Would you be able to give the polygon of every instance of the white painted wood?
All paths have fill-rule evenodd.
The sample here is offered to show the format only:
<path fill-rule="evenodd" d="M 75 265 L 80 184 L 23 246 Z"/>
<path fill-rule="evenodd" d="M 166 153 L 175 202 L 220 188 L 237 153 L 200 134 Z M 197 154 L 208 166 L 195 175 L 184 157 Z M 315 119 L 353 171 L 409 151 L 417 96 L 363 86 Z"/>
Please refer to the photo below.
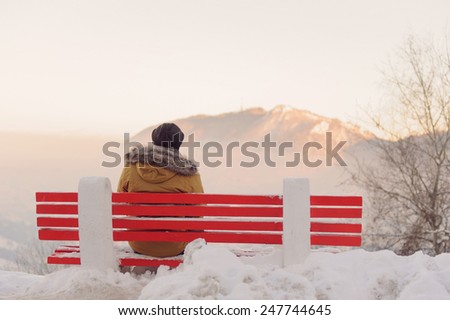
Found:
<path fill-rule="evenodd" d="M 78 192 L 78 208 L 79 230 L 79 237 L 81 265 L 87 268 L 91 268 L 103 271 L 110 268 L 116 269 L 118 266 L 113 247 L 112 214 L 112 193 L 111 184 L 108 178 L 102 177 L 85 177 L 80 180 Z"/>
<path fill-rule="evenodd" d="M 304 178 L 285 178 L 283 185 L 283 266 L 287 266 L 297 264 L 304 262 L 310 251 L 310 201 L 309 180 Z"/>

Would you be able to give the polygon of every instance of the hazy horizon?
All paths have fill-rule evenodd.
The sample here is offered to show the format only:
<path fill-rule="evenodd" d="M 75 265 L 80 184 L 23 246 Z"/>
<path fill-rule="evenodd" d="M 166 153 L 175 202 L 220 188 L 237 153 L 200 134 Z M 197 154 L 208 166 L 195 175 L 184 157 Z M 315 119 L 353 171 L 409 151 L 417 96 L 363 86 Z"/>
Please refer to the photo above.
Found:
<path fill-rule="evenodd" d="M 103 0 L 57 1 L 5 0 L 0 2 L 0 130 L 61 133 L 110 134 L 136 131 L 149 125 L 198 114 L 216 115 L 255 106 L 270 108 L 283 104 L 345 121 L 358 120 L 359 107 L 377 103 L 382 93 L 380 89 L 381 70 L 387 60 L 410 34 L 431 38 L 439 38 L 448 31 L 450 2 L 443 0 L 411 0 L 364 2 L 353 0 L 336 1 L 260 0 L 236 1 L 179 0 L 159 1 L 111 1 Z"/>
<path fill-rule="evenodd" d="M 160 122 L 151 122 L 151 120 L 145 125 L 143 127 L 135 128 L 131 128 L 132 130 L 122 132 L 115 130 L 107 133 L 95 132 L 85 132 L 77 130 L 59 130 L 55 131 L 51 130 L 37 130 L 33 131 L 27 128 L 5 129 L 0 128 L 0 133 L 5 134 L 30 135 L 36 134 L 42 136 L 47 136 L 52 137 L 56 135 L 59 137 L 93 137 L 106 139 L 117 138 L 123 138 L 124 133 L 128 133 L 132 136 L 136 136 L 141 132 L 149 127 L 156 126 L 164 122 L 172 122 L 185 121 L 183 120 L 199 117 L 218 117 L 229 114 L 237 114 L 241 112 L 249 111 L 257 109 L 261 109 L 268 113 L 279 107 L 296 110 L 317 115 L 317 116 L 329 119 L 335 119 L 351 125 L 360 126 L 362 130 L 366 130 L 371 132 L 369 127 L 365 126 L 353 121 L 347 120 L 337 117 L 330 117 L 330 116 L 314 112 L 312 110 L 304 108 L 300 109 L 290 105 L 279 104 L 270 107 L 262 106 L 252 106 L 244 108 L 239 108 L 219 113 L 199 113 L 187 115 L 186 116 L 167 120 Z"/>

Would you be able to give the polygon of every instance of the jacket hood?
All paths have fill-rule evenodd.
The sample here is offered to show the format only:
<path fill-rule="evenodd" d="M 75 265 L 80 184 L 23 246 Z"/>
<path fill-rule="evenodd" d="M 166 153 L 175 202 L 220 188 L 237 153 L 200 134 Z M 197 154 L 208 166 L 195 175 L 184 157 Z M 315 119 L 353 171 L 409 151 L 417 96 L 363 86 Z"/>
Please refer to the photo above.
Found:
<path fill-rule="evenodd" d="M 128 166 L 132 164 L 137 164 L 138 170 L 143 177 L 147 180 L 147 178 L 152 178 L 151 181 L 155 178 L 164 176 L 168 179 L 176 174 L 187 176 L 191 176 L 196 174 L 198 170 L 196 164 L 179 153 L 179 151 L 171 148 L 166 148 L 154 145 L 147 147 L 135 148 L 125 155 L 125 165 Z"/>

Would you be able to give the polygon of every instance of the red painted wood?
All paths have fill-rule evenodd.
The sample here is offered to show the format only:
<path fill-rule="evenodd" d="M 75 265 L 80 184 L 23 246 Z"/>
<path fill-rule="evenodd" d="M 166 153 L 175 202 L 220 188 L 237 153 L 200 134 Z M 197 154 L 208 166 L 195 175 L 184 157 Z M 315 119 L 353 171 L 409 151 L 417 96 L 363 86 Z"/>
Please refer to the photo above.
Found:
<path fill-rule="evenodd" d="M 311 214 L 311 218 L 362 218 L 362 208 L 316 208 L 312 207 L 310 210 Z"/>
<path fill-rule="evenodd" d="M 41 240 L 67 241 L 77 241 L 79 240 L 78 231 L 77 229 L 61 229 L 47 228 L 43 228 L 38 230 L 38 238 Z"/>
<path fill-rule="evenodd" d="M 121 258 L 118 263 L 122 266 L 137 266 L 152 267 L 150 266 L 157 267 L 163 265 L 171 267 L 176 267 L 183 263 L 183 260 L 179 259 L 148 259 L 142 258 L 144 259 L 134 258 Z"/>
<path fill-rule="evenodd" d="M 311 240 L 311 245 L 326 246 L 361 246 L 362 242 L 362 240 L 361 236 L 346 236 L 326 235 L 322 235 L 312 234 L 310 238 Z"/>
<path fill-rule="evenodd" d="M 56 255 L 52 255 L 47 258 L 47 263 L 50 264 L 59 264 L 76 265 L 80 265 L 81 263 L 80 257 L 71 257 Z"/>
<path fill-rule="evenodd" d="M 282 221 L 227 221 L 197 220 L 193 221 L 187 220 L 155 220 L 122 218 L 115 218 L 113 221 L 113 227 L 119 229 L 164 230 L 236 230 L 259 231 L 283 231 Z M 325 232 L 348 233 L 362 233 L 362 225 L 349 223 L 329 223 L 311 222 L 311 232 Z M 39 217 L 37 220 L 37 227 L 78 228 L 78 218 L 65 218 Z"/>
<path fill-rule="evenodd" d="M 75 192 L 37 192 L 36 195 L 36 202 L 78 202 L 78 194 Z"/>
<path fill-rule="evenodd" d="M 38 217 L 37 220 L 37 226 L 40 227 L 62 227 L 77 228 L 78 226 L 78 218 L 69 218 L 49 217 Z"/>
<path fill-rule="evenodd" d="M 202 238 L 209 242 L 232 243 L 248 243 L 271 244 L 282 244 L 282 234 L 239 233 L 203 232 L 144 232 L 124 230 L 122 231 L 114 231 L 114 241 L 165 241 L 188 242 L 192 241 L 198 238 Z M 323 235 L 311 234 L 311 245 L 346 246 L 361 246 L 361 236 L 349 236 Z M 78 230 L 49 229 L 39 229 L 39 240 L 53 240 L 78 241 Z"/>
<path fill-rule="evenodd" d="M 184 230 L 188 229 L 193 230 L 241 230 L 264 231 L 282 231 L 283 229 L 281 221 L 225 221 L 197 220 L 193 221 L 189 220 L 152 220 L 136 218 L 135 219 L 127 218 L 113 218 L 113 228 L 129 229 L 168 230 Z M 37 227 L 78 228 L 78 218 L 73 218 L 38 217 L 37 222 Z"/>
<path fill-rule="evenodd" d="M 114 215 L 152 216 L 174 216 L 187 217 L 210 216 L 230 216 L 253 217 L 282 217 L 282 207 L 263 207 L 259 206 L 255 207 L 229 206 L 205 206 L 164 205 L 133 205 L 115 204 L 112 209 Z"/>
<path fill-rule="evenodd" d="M 282 197 L 276 196 L 185 194 L 113 193 L 113 202 L 121 202 L 113 205 L 113 215 L 172 217 L 220 217 L 246 217 L 283 218 Z M 113 217 L 114 228 L 143 230 L 115 230 L 113 235 L 114 241 L 191 241 L 198 238 L 203 238 L 208 242 L 239 243 L 282 244 L 282 221 L 246 221 L 203 219 L 187 219 L 183 221 L 175 219 L 148 219 Z M 36 214 L 58 214 L 62 216 L 41 216 L 37 218 L 38 233 L 41 240 L 78 241 L 78 217 L 63 215 L 76 215 L 78 211 L 78 193 L 52 192 L 54 193 L 36 193 Z M 362 225 L 357 223 L 325 223 L 313 221 L 311 225 L 311 244 L 318 246 L 362 246 Z M 311 196 L 311 218 L 344 218 L 357 219 L 362 218 L 362 197 Z M 54 254 L 47 258 L 49 264 L 80 264 L 80 258 L 75 254 L 79 252 L 79 246 L 67 246 L 56 249 Z M 177 267 L 183 261 L 176 259 L 153 259 L 146 257 L 141 259 L 137 258 L 120 258 L 120 264 L 126 266 L 152 266 L 167 265 L 171 267 Z M 206 231 L 157 231 L 162 230 L 210 230 Z M 242 231 L 240 232 L 218 232 L 213 230 Z M 356 235 L 339 235 L 335 233 L 347 233 Z M 270 231 L 275 233 L 262 233 L 257 231 Z M 197 206 L 175 204 L 199 204 Z M 142 203 L 154 203 L 157 205 L 146 205 Z M 68 252 L 76 256 L 67 256 Z M 201 204 L 216 204 L 207 206 Z M 327 234 L 314 234 L 316 232 Z M 124 204 L 123 202 L 136 204 Z"/>
<path fill-rule="evenodd" d="M 274 205 L 282 205 L 282 196 L 276 195 L 243 195 L 209 194 L 164 193 L 113 193 L 112 198 L 113 202 L 140 203 L 152 203 L 159 204 L 164 203 L 183 204 L 187 203 L 192 204 L 202 204 L 206 203 L 213 204 L 244 204 L 253 205 L 257 204 Z M 362 206 L 362 197 L 358 196 L 311 196 L 310 201 L 312 206 Z M 36 202 L 78 202 L 78 194 L 75 192 L 36 192 Z"/>
<path fill-rule="evenodd" d="M 163 259 L 151 258 L 143 256 L 143 258 L 119 258 L 119 266 L 132 266 L 157 267 L 161 265 L 165 265 L 171 267 L 176 267 L 183 263 L 183 259 Z M 58 252 L 54 251 L 56 252 L 47 258 L 47 263 L 51 264 L 81 265 L 81 260 L 79 256 L 67 256 L 67 252 Z"/>
<path fill-rule="evenodd" d="M 113 219 L 113 228 L 136 229 L 159 230 L 241 230 L 264 231 L 283 231 L 283 226 L 281 221 L 227 221 L 197 220 L 188 219 L 182 220 L 150 220 L 135 218 L 137 219 L 128 219 L 130 218 L 120 219 Z"/>
<path fill-rule="evenodd" d="M 116 203 L 118 202 L 131 203 L 142 203 L 165 204 L 169 203 L 174 204 L 233 204 L 256 205 L 282 205 L 282 197 L 277 195 L 238 195 L 216 194 L 198 194 L 176 193 L 113 193 L 112 197 L 112 201 Z"/>
<path fill-rule="evenodd" d="M 310 201 L 310 205 L 313 206 L 362 206 L 362 197 L 360 196 L 311 196 Z"/>
<path fill-rule="evenodd" d="M 198 238 L 202 238 L 209 242 L 232 243 L 248 243 L 271 244 L 282 244 L 282 238 L 281 234 L 242 233 L 208 232 L 156 232 L 123 230 L 121 231 L 116 230 L 112 232 L 114 241 L 163 241 L 186 242 L 192 241 Z M 51 229 L 45 228 L 38 231 L 39 240 L 79 241 L 78 230 L 60 229 Z"/>
<path fill-rule="evenodd" d="M 39 214 L 78 214 L 78 205 L 74 204 L 37 204 L 36 207 L 36 213 Z"/>
<path fill-rule="evenodd" d="M 185 242 L 190 242 L 201 237 L 207 242 L 232 243 L 247 243 L 270 244 L 282 244 L 282 238 L 281 234 L 246 233 L 208 232 L 166 232 L 162 231 L 160 232 L 156 231 L 152 232 L 146 231 L 135 231 L 129 230 L 117 231 L 117 230 L 113 232 L 113 239 L 116 241 L 162 241 Z"/>
<path fill-rule="evenodd" d="M 232 216 L 255 217 L 282 217 L 282 207 L 249 207 L 219 206 L 195 206 L 173 205 L 137 205 L 115 204 L 112 209 L 114 215 L 153 216 Z M 36 204 L 36 214 L 78 214 L 78 206 L 73 204 Z"/>
<path fill-rule="evenodd" d="M 310 231 L 313 232 L 318 232 L 339 233 L 361 233 L 362 231 L 362 225 L 360 224 L 338 223 L 325 223 L 311 222 L 311 227 Z"/>

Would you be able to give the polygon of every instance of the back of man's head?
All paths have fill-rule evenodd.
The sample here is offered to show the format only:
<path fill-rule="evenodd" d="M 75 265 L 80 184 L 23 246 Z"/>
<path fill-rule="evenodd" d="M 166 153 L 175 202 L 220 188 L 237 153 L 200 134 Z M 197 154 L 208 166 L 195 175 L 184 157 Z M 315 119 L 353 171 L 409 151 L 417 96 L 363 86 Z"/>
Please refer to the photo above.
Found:
<path fill-rule="evenodd" d="M 152 135 L 153 144 L 159 146 L 167 148 L 172 148 L 178 150 L 180 147 L 184 139 L 184 134 L 181 130 L 176 124 L 172 123 L 164 123 L 159 126 L 153 130 Z"/>

